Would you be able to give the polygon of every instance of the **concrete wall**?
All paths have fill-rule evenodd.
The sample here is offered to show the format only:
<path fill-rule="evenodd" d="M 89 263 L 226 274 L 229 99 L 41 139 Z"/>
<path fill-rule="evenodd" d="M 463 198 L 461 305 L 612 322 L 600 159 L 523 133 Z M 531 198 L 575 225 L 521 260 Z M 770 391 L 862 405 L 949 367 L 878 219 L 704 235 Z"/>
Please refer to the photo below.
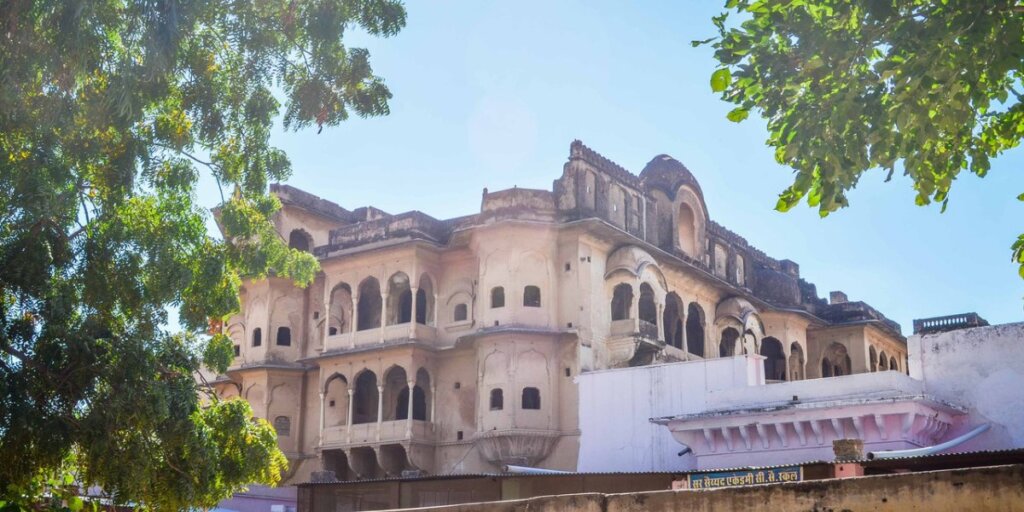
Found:
<path fill-rule="evenodd" d="M 948 434 L 954 437 L 980 423 L 992 423 L 991 430 L 958 448 L 959 451 L 1024 447 L 1024 377 L 1024 322 L 994 326 L 980 327 L 908 338 L 911 376 L 925 381 L 925 390 L 938 398 L 959 402 L 970 407 L 968 419 Z"/>
<path fill-rule="evenodd" d="M 709 396 L 722 390 L 749 387 L 763 382 L 761 356 L 739 356 L 732 357 L 583 373 L 576 378 L 579 388 L 580 451 L 577 471 L 668 471 L 694 469 L 693 455 L 676 456 L 682 448 L 665 427 L 651 423 L 650 418 L 698 412 L 708 409 Z"/>
<path fill-rule="evenodd" d="M 977 511 L 1024 511 L 1024 465 L 983 468 L 813 481 L 767 486 L 752 486 L 701 491 L 694 490 L 650 492 L 606 495 L 598 494 L 563 495 L 522 500 L 416 509 L 449 512 L 477 511 L 490 512 L 590 512 L 691 511 L 695 512 L 764 510 L 783 511 L 906 511 L 949 512 L 966 510 Z"/>

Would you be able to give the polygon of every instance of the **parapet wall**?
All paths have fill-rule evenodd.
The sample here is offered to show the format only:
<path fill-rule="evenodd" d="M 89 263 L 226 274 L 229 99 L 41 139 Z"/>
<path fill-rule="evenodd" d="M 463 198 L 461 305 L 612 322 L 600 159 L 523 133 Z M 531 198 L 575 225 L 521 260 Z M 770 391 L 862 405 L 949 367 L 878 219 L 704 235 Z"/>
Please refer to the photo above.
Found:
<path fill-rule="evenodd" d="M 1024 464 L 978 468 L 811 481 L 761 486 L 753 486 L 708 490 L 661 491 L 621 494 L 604 494 L 592 493 L 543 497 L 521 500 L 411 509 L 406 510 L 449 512 L 586 512 L 753 511 L 767 510 L 780 511 L 925 511 L 929 512 L 980 511 L 1024 511 Z"/>

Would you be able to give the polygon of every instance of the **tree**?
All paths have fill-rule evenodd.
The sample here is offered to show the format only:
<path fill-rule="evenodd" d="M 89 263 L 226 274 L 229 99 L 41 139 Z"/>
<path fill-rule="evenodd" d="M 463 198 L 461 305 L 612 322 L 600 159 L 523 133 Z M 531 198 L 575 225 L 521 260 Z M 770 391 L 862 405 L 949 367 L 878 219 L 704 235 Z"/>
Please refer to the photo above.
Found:
<path fill-rule="evenodd" d="M 305 286 L 318 268 L 313 256 L 288 248 L 273 229 L 269 218 L 281 206 L 268 192 L 268 182 L 284 180 L 291 174 L 287 155 L 269 145 L 269 130 L 280 113 L 287 129 L 334 125 L 349 117 L 387 115 L 390 92 L 370 68 L 367 50 L 343 45 L 344 31 L 356 28 L 377 36 L 395 35 L 405 24 L 405 11 L 399 0 L 136 0 L 7 0 L 0 3 L 0 253 L 0 501 L 0 508 L 42 503 L 45 496 L 60 496 L 76 484 L 99 485 L 117 501 L 163 510 L 210 506 L 250 483 L 276 484 L 286 463 L 269 423 L 255 419 L 244 400 L 200 402 L 194 376 L 202 363 L 222 373 L 232 358 L 232 343 L 222 335 L 201 336 L 208 319 L 221 319 L 239 308 L 238 291 L 242 277 L 286 276 Z M 196 203 L 197 180 L 206 173 L 216 179 L 223 201 L 218 208 L 224 239 L 206 233 L 207 211 Z M 168 306 L 178 307 L 185 332 L 172 335 L 165 329 Z"/>
<path fill-rule="evenodd" d="M 727 0 L 725 13 L 713 19 L 719 36 L 693 45 L 710 43 L 721 66 L 711 77 L 711 89 L 736 106 L 726 117 L 739 123 L 753 110 L 767 120 L 769 146 L 774 148 L 777 161 L 796 170 L 794 183 L 781 193 L 776 209 L 784 212 L 804 200 L 825 215 L 849 204 L 846 195 L 868 169 L 887 170 L 887 181 L 898 168 L 912 179 L 918 206 L 938 201 L 945 210 L 953 181 L 964 169 L 983 177 L 989 171 L 991 158 L 1019 144 L 1024 131 L 1024 105 L 1021 84 L 1024 68 L 1024 6 L 1016 0 Z M 1012 247 L 1024 278 L 1024 235 Z M 727 25 L 728 15 L 738 14 L 742 22 Z"/>

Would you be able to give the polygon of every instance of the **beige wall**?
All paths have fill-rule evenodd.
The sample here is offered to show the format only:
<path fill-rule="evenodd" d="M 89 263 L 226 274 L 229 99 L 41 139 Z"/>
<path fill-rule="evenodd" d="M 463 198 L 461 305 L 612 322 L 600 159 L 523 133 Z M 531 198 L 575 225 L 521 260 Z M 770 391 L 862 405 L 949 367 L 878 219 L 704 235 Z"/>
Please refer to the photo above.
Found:
<path fill-rule="evenodd" d="M 1024 465 L 994 467 L 813 481 L 767 486 L 755 486 L 709 490 L 660 491 L 623 494 L 580 494 L 542 497 L 522 500 L 422 508 L 416 510 L 446 512 L 479 511 L 526 512 L 647 512 L 692 511 L 696 512 L 773 510 L 778 511 L 893 511 L 956 512 L 968 510 L 988 512 L 1024 510 Z"/>

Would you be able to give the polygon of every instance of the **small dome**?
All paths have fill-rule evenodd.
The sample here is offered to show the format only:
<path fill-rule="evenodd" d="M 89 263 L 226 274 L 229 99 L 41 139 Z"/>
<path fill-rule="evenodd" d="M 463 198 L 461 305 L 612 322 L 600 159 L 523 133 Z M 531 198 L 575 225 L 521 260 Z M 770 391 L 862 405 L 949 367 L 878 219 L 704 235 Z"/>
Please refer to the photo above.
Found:
<path fill-rule="evenodd" d="M 746 325 L 748 319 L 752 314 L 756 316 L 757 310 L 750 302 L 745 299 L 738 297 L 732 297 L 722 301 L 716 308 L 716 322 L 724 318 L 733 318 L 741 324 Z"/>
<path fill-rule="evenodd" d="M 629 245 L 619 248 L 610 255 L 607 262 L 605 278 L 620 270 L 624 270 L 636 276 L 640 275 L 644 268 L 650 265 L 657 267 L 657 262 L 650 254 L 636 246 Z"/>
<path fill-rule="evenodd" d="M 647 188 L 659 188 L 673 200 L 680 186 L 687 185 L 693 189 L 703 204 L 703 194 L 697 180 L 689 170 L 679 161 L 667 154 L 662 154 L 654 157 L 643 169 L 640 174 L 641 181 Z"/>

